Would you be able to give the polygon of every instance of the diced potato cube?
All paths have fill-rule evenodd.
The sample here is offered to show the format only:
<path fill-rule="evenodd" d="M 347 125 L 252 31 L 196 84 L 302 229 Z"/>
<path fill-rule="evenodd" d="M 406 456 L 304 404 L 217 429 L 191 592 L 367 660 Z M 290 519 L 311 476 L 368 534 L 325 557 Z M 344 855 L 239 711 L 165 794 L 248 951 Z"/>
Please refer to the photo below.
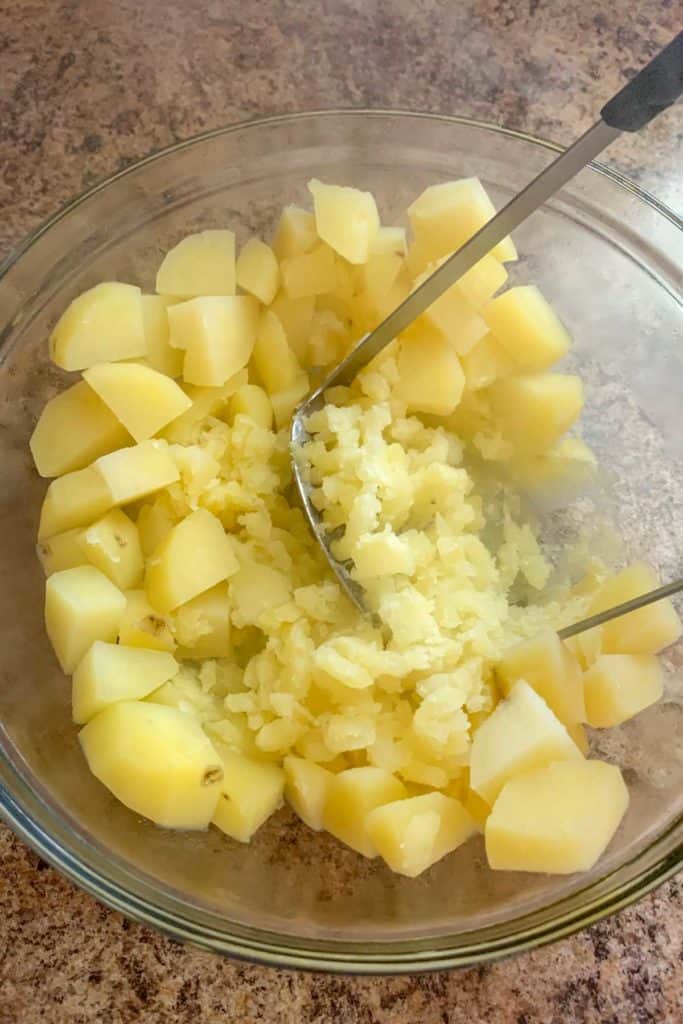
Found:
<path fill-rule="evenodd" d="M 584 671 L 593 665 L 602 652 L 602 626 L 596 626 L 564 641 L 569 650 L 573 653 Z"/>
<path fill-rule="evenodd" d="M 377 856 L 378 851 L 366 828 L 367 815 L 375 808 L 407 797 L 407 790 L 397 778 L 385 770 L 374 766 L 364 766 L 345 770 L 334 776 L 329 783 L 328 793 L 323 813 L 324 826 L 332 835 L 364 856 L 370 858 Z"/>
<path fill-rule="evenodd" d="M 477 825 L 479 831 L 483 832 L 486 821 L 491 811 L 491 805 L 484 800 L 479 794 L 468 788 L 462 801 L 464 806 Z"/>
<path fill-rule="evenodd" d="M 93 566 L 81 566 L 55 573 L 47 579 L 45 594 L 45 619 L 47 633 L 64 673 L 71 673 L 95 640 L 114 641 L 126 603 L 124 595 L 106 576 Z"/>
<path fill-rule="evenodd" d="M 566 726 L 568 732 L 571 738 L 584 756 L 588 756 L 590 746 L 588 737 L 584 725 L 580 723 L 575 723 Z"/>
<path fill-rule="evenodd" d="M 235 625 L 240 627 L 257 624 L 263 613 L 287 602 L 291 597 L 292 584 L 287 576 L 273 568 L 253 561 L 248 561 L 230 579 L 229 587 L 232 610 L 232 618 Z"/>
<path fill-rule="evenodd" d="M 654 654 L 604 654 L 584 673 L 585 695 L 588 725 L 597 728 L 607 728 L 621 724 L 660 699 L 663 692 L 663 674 L 661 664 Z"/>
<path fill-rule="evenodd" d="M 261 318 L 258 328 L 252 358 L 252 363 L 260 379 L 270 394 L 285 390 L 294 384 L 301 376 L 302 370 L 297 358 L 289 344 L 283 327 L 277 316 L 270 311 L 266 311 Z"/>
<path fill-rule="evenodd" d="M 403 334 L 407 337 L 424 336 L 425 325 L 438 331 L 451 345 L 456 353 L 462 355 L 471 350 L 487 333 L 488 329 L 485 322 L 464 296 L 456 283 L 431 304 L 428 308 Z M 434 268 L 430 268 L 427 274 L 416 279 L 415 286 L 419 285 Z"/>
<path fill-rule="evenodd" d="M 204 420 L 209 417 L 223 418 L 231 397 L 240 387 L 247 383 L 248 373 L 245 368 L 227 380 L 225 384 L 219 387 L 199 387 L 188 384 L 184 390 L 192 402 L 192 406 L 162 431 L 160 436 L 171 443 L 182 444 L 196 443 L 200 436 Z"/>
<path fill-rule="evenodd" d="M 310 382 L 307 374 L 304 372 L 288 387 L 281 391 L 275 392 L 270 395 L 277 431 L 288 425 L 294 412 L 308 393 L 310 389 Z"/>
<path fill-rule="evenodd" d="M 461 356 L 461 362 L 465 377 L 466 387 L 472 391 L 487 387 L 495 381 L 509 376 L 516 369 L 513 361 L 493 335 L 489 332 L 483 337 L 467 352 Z"/>
<path fill-rule="evenodd" d="M 594 760 L 557 762 L 507 781 L 486 822 L 485 835 L 487 856 L 491 867 L 500 870 L 541 872 L 555 874 L 567 874 L 591 869 L 613 837 L 628 806 L 628 791 L 617 766 Z"/>
<path fill-rule="evenodd" d="M 483 311 L 484 318 L 496 338 L 520 368 L 531 371 L 545 370 L 565 355 L 571 343 L 571 338 L 555 312 L 536 286 L 527 285 L 513 287 L 491 301 Z"/>
<path fill-rule="evenodd" d="M 540 450 L 551 447 L 569 428 L 579 415 L 583 404 L 583 387 L 580 378 L 573 374 L 538 374 L 513 376 L 493 384 L 489 391 L 494 417 L 503 437 L 526 450 Z"/>
<path fill-rule="evenodd" d="M 281 263 L 281 273 L 284 292 L 290 298 L 296 299 L 323 294 L 334 291 L 337 281 L 335 257 L 333 250 L 323 243 L 319 243 L 310 252 L 286 258 Z"/>
<path fill-rule="evenodd" d="M 371 253 L 367 262 L 362 267 L 359 275 L 362 286 L 371 302 L 379 304 L 391 290 L 404 264 L 404 256 L 399 252 L 391 250 L 386 252 Z"/>
<path fill-rule="evenodd" d="M 137 528 L 134 522 L 120 509 L 113 509 L 97 522 L 81 531 L 78 542 L 89 562 L 101 571 L 121 590 L 131 589 L 139 585 L 142 580 L 144 571 L 144 562 Z"/>
<path fill-rule="evenodd" d="M 230 399 L 229 412 L 233 421 L 238 414 L 246 416 L 258 425 L 268 430 L 272 428 L 273 418 L 272 406 L 268 395 L 263 388 L 253 384 L 243 384 Z"/>
<path fill-rule="evenodd" d="M 174 614 L 175 632 L 178 648 L 178 657 L 195 659 L 226 658 L 232 654 L 230 610 L 227 584 L 221 583 L 180 606 Z"/>
<path fill-rule="evenodd" d="M 190 235 L 183 239 L 166 254 L 158 271 L 156 281 L 156 291 L 160 294 L 187 298 L 201 296 L 232 296 L 235 292 L 235 236 L 231 230 L 218 229 L 204 231 Z"/>
<path fill-rule="evenodd" d="M 382 532 L 362 535 L 353 547 L 353 558 L 356 579 L 362 580 L 397 574 L 411 575 L 415 570 L 415 559 L 413 550 L 407 542 L 395 534 L 390 526 L 386 526 Z"/>
<path fill-rule="evenodd" d="M 251 296 L 205 296 L 171 306 L 168 311 L 171 345 L 185 350 L 183 377 L 187 383 L 208 387 L 218 387 L 224 384 L 248 363 L 254 344 L 259 313 L 257 301 Z"/>
<path fill-rule="evenodd" d="M 84 724 L 111 704 L 119 701 L 142 699 L 177 673 L 179 665 L 169 653 L 95 641 L 76 668 L 72 682 L 72 699 L 73 721 L 78 724 Z"/>
<path fill-rule="evenodd" d="M 378 255 L 393 254 L 402 257 L 406 257 L 407 249 L 406 229 L 401 227 L 385 226 L 380 227 L 371 244 L 370 249 L 371 256 Z"/>
<path fill-rule="evenodd" d="M 167 492 L 161 492 L 149 503 L 144 504 L 138 513 L 137 526 L 141 548 L 144 556 L 149 557 L 156 549 L 180 518 L 173 508 Z"/>
<path fill-rule="evenodd" d="M 52 481 L 46 493 L 41 512 L 38 536 L 41 541 L 74 528 L 88 525 L 108 511 L 115 503 L 107 486 L 95 465 L 67 474 Z"/>
<path fill-rule="evenodd" d="M 144 590 L 133 590 L 125 593 L 126 605 L 120 621 L 118 633 L 118 642 L 127 646 L 173 653 L 177 647 L 169 619 L 159 614 L 149 603 Z"/>
<path fill-rule="evenodd" d="M 168 450 L 166 441 L 148 440 L 129 448 L 123 449 L 100 458 L 93 464 L 93 468 L 105 484 L 110 497 L 110 505 L 123 505 L 145 497 L 179 480 L 179 471 Z"/>
<path fill-rule="evenodd" d="M 470 766 L 471 788 L 492 805 L 508 779 L 556 760 L 582 758 L 581 753 L 572 740 L 564 726 L 527 682 L 520 680 L 512 688 L 506 699 L 498 703 L 491 715 L 481 724 L 474 736 L 471 749 Z"/>
<path fill-rule="evenodd" d="M 59 366 L 68 371 L 81 370 L 101 362 L 133 358 L 146 355 L 146 346 L 140 289 L 136 286 L 115 282 L 106 282 L 95 286 L 72 301 L 55 326 L 49 341 L 51 358 Z"/>
<path fill-rule="evenodd" d="M 307 184 L 314 201 L 316 228 L 319 237 L 352 264 L 366 263 L 380 226 L 379 216 L 374 198 L 371 193 L 344 186 L 330 185 L 313 179 Z"/>
<path fill-rule="evenodd" d="M 211 822 L 233 839 L 244 843 L 249 842 L 253 835 L 282 804 L 285 779 L 283 770 L 276 764 L 251 759 L 227 749 L 221 745 L 220 752 L 224 770 L 220 797 Z"/>
<path fill-rule="evenodd" d="M 307 364 L 312 367 L 326 367 L 339 362 L 345 353 L 349 342 L 348 332 L 343 322 L 335 313 L 328 309 L 323 309 L 315 312 L 311 326 L 307 355 Z"/>
<path fill-rule="evenodd" d="M 86 370 L 83 375 L 87 383 L 106 405 L 125 429 L 138 443 L 153 436 L 191 406 L 191 400 L 171 378 L 149 367 L 133 363 L 103 363 Z"/>
<path fill-rule="evenodd" d="M 91 771 L 123 804 L 165 828 L 184 829 L 204 829 L 210 823 L 220 796 L 223 770 L 220 757 L 198 723 L 190 716 L 176 709 L 141 701 L 122 701 L 110 705 L 83 727 L 79 735 L 82 748 Z"/>
<path fill-rule="evenodd" d="M 130 443 L 130 435 L 88 384 L 83 381 L 76 384 L 51 399 L 43 409 L 29 443 L 36 467 L 41 476 L 53 477 L 85 468 L 98 457 Z"/>
<path fill-rule="evenodd" d="M 411 254 L 411 264 L 415 272 L 421 271 L 427 263 L 459 248 L 494 216 L 495 208 L 478 178 L 469 178 L 430 186 L 409 206 L 408 213 L 415 240 Z M 493 248 L 492 254 L 501 261 L 516 259 L 516 252 L 509 237 Z"/>
<path fill-rule="evenodd" d="M 146 576 L 146 592 L 151 605 L 162 613 L 169 612 L 236 573 L 239 567 L 231 542 L 218 519 L 209 511 L 200 508 L 193 512 L 173 528 L 148 562 Z"/>
<path fill-rule="evenodd" d="M 323 811 L 327 798 L 329 783 L 333 777 L 333 773 L 315 762 L 307 759 L 290 755 L 284 758 L 285 786 L 284 794 L 287 801 L 298 816 L 313 830 L 320 831 L 323 827 Z"/>
<path fill-rule="evenodd" d="M 366 829 L 371 841 L 390 868 L 397 873 L 414 878 L 466 841 L 477 829 L 473 818 L 458 800 L 433 792 L 383 805 L 371 811 L 366 818 Z"/>
<path fill-rule="evenodd" d="M 681 621 L 671 601 L 665 599 L 602 624 L 602 652 L 606 654 L 655 654 L 672 644 L 680 637 L 682 629 Z M 659 586 L 659 581 L 653 570 L 642 562 L 636 562 L 605 582 L 590 605 L 587 614 L 593 615 L 639 596 Z"/>
<path fill-rule="evenodd" d="M 561 722 L 567 726 L 585 721 L 586 710 L 584 701 L 583 680 L 580 665 L 555 632 L 546 630 L 527 640 L 523 641 L 506 651 L 495 669 L 503 694 L 507 695 L 518 680 L 523 678 L 539 694 Z"/>
<path fill-rule="evenodd" d="M 183 352 L 171 346 L 170 341 L 170 331 L 167 312 L 168 305 L 174 304 L 170 298 L 159 295 L 142 295 L 141 300 L 146 346 L 146 355 L 145 362 L 152 368 L 173 378 L 181 377 L 184 356 Z"/>
<path fill-rule="evenodd" d="M 488 254 L 481 259 L 457 281 L 457 287 L 473 308 L 478 310 L 490 301 L 492 297 L 505 283 L 509 275 L 499 260 L 493 254 Z"/>
<path fill-rule="evenodd" d="M 53 536 L 37 545 L 37 553 L 47 577 L 56 572 L 86 564 L 88 560 L 79 542 L 79 538 L 82 532 L 79 527 Z"/>
<path fill-rule="evenodd" d="M 273 243 L 273 248 L 279 261 L 289 257 L 310 251 L 318 239 L 315 224 L 315 218 L 312 213 L 293 205 L 289 205 L 284 208 L 279 221 Z"/>
<path fill-rule="evenodd" d="M 275 254 L 269 246 L 257 238 L 252 238 L 243 246 L 236 264 L 236 280 L 239 287 L 253 295 L 260 301 L 267 305 L 273 301 L 279 286 L 280 272 Z"/>
<path fill-rule="evenodd" d="M 437 415 L 447 415 L 453 412 L 460 400 L 464 386 L 464 375 L 457 356 L 447 341 L 435 335 L 426 334 L 422 337 L 401 339 L 398 357 L 399 382 L 396 387 L 396 395 L 405 401 L 409 412 L 419 412 Z"/>
<path fill-rule="evenodd" d="M 310 329 L 316 301 L 313 296 L 297 299 L 292 299 L 280 291 L 268 310 L 275 315 L 284 329 L 287 341 L 300 363 L 306 359 Z"/>

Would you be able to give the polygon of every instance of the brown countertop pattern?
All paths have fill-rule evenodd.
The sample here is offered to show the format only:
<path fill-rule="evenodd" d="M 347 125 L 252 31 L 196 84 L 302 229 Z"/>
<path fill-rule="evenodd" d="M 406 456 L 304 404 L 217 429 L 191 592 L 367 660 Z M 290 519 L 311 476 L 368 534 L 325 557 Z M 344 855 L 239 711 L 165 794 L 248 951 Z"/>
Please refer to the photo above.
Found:
<path fill-rule="evenodd" d="M 0 255 L 71 196 L 152 151 L 206 129 L 265 114 L 311 108 L 361 106 L 408 108 L 469 115 L 566 143 L 592 122 L 603 100 L 680 28 L 679 0 L 655 0 L 640 4 L 619 0 L 255 0 L 8 0 L 0 9 Z M 554 946 L 502 963 L 467 971 L 390 979 L 335 978 L 252 967 L 187 950 L 107 910 L 66 882 L 0 825 L 0 1024 L 126 1024 L 130 1022 L 276 1024 L 585 1024 L 672 1023 L 683 1019 L 683 887 L 674 880 L 626 911 Z M 680 171 L 683 120 L 680 109 L 659 120 L 645 136 L 620 139 L 607 159 L 680 210 L 683 187 Z"/>

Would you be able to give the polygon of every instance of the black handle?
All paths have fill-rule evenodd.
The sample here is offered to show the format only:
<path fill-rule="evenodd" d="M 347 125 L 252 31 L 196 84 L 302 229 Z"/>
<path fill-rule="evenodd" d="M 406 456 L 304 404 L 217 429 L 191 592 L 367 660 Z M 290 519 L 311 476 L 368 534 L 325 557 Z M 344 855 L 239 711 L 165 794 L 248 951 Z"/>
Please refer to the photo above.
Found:
<path fill-rule="evenodd" d="M 683 31 L 644 68 L 601 109 L 601 117 L 606 124 L 619 130 L 633 132 L 639 130 L 683 95 Z"/>

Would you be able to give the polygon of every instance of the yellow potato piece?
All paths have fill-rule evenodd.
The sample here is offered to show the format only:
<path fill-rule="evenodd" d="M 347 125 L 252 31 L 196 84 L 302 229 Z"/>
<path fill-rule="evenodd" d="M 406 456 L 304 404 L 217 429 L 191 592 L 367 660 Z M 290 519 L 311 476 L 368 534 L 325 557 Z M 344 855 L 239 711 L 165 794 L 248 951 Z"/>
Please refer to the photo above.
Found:
<path fill-rule="evenodd" d="M 311 326 L 306 362 L 310 367 L 326 367 L 338 363 L 346 352 L 349 342 L 349 334 L 344 321 L 330 309 L 322 309 L 315 312 Z"/>
<path fill-rule="evenodd" d="M 507 270 L 494 255 L 490 254 L 485 256 L 466 272 L 457 282 L 457 288 L 474 309 L 478 310 L 490 301 L 492 297 L 505 283 L 508 277 Z"/>
<path fill-rule="evenodd" d="M 89 385 L 83 381 L 74 385 L 50 400 L 43 409 L 29 443 L 36 467 L 41 476 L 54 477 L 85 468 L 98 457 L 131 443 L 130 435 Z"/>
<path fill-rule="evenodd" d="M 233 619 L 234 624 L 239 627 L 258 624 L 258 620 L 266 612 L 287 602 L 291 596 L 291 583 L 285 574 L 269 566 L 252 561 L 247 561 L 232 576 L 229 585 Z"/>
<path fill-rule="evenodd" d="M 583 403 L 583 387 L 579 376 L 564 374 L 538 374 L 513 376 L 493 384 L 489 391 L 495 421 L 504 438 L 523 449 L 535 451 L 551 447 L 568 430 L 580 413 Z"/>
<path fill-rule="evenodd" d="M 397 360 L 399 377 L 395 395 L 405 401 L 409 412 L 420 412 L 438 415 L 447 415 L 453 412 L 460 400 L 463 391 L 465 379 L 458 357 L 446 340 L 435 335 L 426 334 L 421 338 L 401 339 Z"/>
<path fill-rule="evenodd" d="M 491 715 L 480 725 L 473 738 L 470 760 L 470 787 L 492 805 L 504 785 L 512 777 L 537 768 L 556 760 L 581 758 L 582 754 L 570 737 L 564 726 L 527 682 L 521 680 L 515 683 L 506 699 L 498 703 Z"/>
<path fill-rule="evenodd" d="M 104 483 L 110 498 L 110 505 L 123 505 L 145 497 L 179 480 L 179 472 L 175 463 L 169 454 L 167 442 L 158 440 L 148 440 L 129 448 L 123 449 L 100 458 L 94 463 L 92 468 Z"/>
<path fill-rule="evenodd" d="M 656 656 L 648 654 L 602 654 L 584 674 L 585 694 L 588 724 L 597 728 L 607 728 L 620 725 L 660 699 L 663 692 L 663 674 L 661 665 Z"/>
<path fill-rule="evenodd" d="M 330 782 L 323 814 L 324 828 L 338 839 L 365 857 L 372 858 L 378 855 L 378 851 L 367 831 L 365 822 L 369 813 L 377 807 L 405 798 L 408 792 L 402 783 L 389 772 L 375 766 L 365 766 L 347 769 L 334 776 Z"/>
<path fill-rule="evenodd" d="M 132 589 L 141 583 L 144 571 L 144 561 L 138 531 L 135 523 L 120 509 L 113 509 L 98 521 L 80 532 L 78 542 L 88 561 L 103 572 L 114 584 L 122 590 Z"/>
<path fill-rule="evenodd" d="M 144 504 L 138 513 L 137 524 L 138 533 L 143 555 L 147 558 L 152 554 L 180 518 L 173 508 L 168 493 L 162 491 L 149 503 Z"/>
<path fill-rule="evenodd" d="M 584 725 L 580 723 L 575 723 L 566 726 L 569 735 L 583 755 L 587 757 L 589 752 L 590 746 L 588 737 Z"/>
<path fill-rule="evenodd" d="M 270 396 L 277 431 L 288 426 L 294 412 L 310 391 L 310 382 L 307 374 L 304 372 L 289 386 L 281 391 L 273 392 Z"/>
<path fill-rule="evenodd" d="M 561 722 L 567 726 L 586 721 L 586 709 L 584 700 L 582 672 L 578 661 L 553 631 L 547 630 L 507 650 L 495 669 L 503 694 L 507 695 L 518 680 L 523 679 L 539 694 Z"/>
<path fill-rule="evenodd" d="M 79 735 L 81 746 L 91 771 L 124 805 L 165 828 L 182 829 L 204 829 L 210 823 L 220 796 L 223 770 L 219 755 L 196 721 L 190 716 L 173 708 L 141 701 L 122 701 L 110 705 L 84 726 Z"/>
<path fill-rule="evenodd" d="M 145 697 L 176 674 L 179 666 L 175 659 L 168 653 L 97 641 L 91 647 L 77 666 L 72 678 L 72 709 L 74 723 L 84 724 L 111 704 L 123 700 L 138 700 Z"/>
<path fill-rule="evenodd" d="M 484 319 L 496 338 L 520 368 L 531 371 L 545 370 L 565 355 L 571 343 L 571 338 L 555 312 L 536 286 L 527 285 L 513 287 L 491 301 L 483 311 Z"/>
<path fill-rule="evenodd" d="M 368 533 L 361 536 L 353 549 L 354 574 L 357 579 L 364 580 L 397 574 L 411 575 L 415 570 L 415 557 L 410 545 L 387 526 L 383 531 L 372 534 Z"/>
<path fill-rule="evenodd" d="M 679 617 L 671 601 L 665 598 L 651 605 L 612 620 L 602 625 L 602 652 L 606 654 L 655 654 L 672 644 L 680 637 L 683 628 Z M 642 562 L 636 562 L 603 583 L 586 614 L 592 615 L 639 596 L 659 586 L 659 581 L 653 570 Z"/>
<path fill-rule="evenodd" d="M 423 337 L 427 326 L 439 332 L 451 345 L 456 353 L 462 355 L 470 351 L 488 332 L 487 325 L 479 314 L 464 296 L 456 283 L 430 305 L 427 309 L 404 333 L 405 337 Z M 435 268 L 430 267 L 426 274 L 415 279 L 415 286 L 419 285 Z"/>
<path fill-rule="evenodd" d="M 307 184 L 313 198 L 317 235 L 353 265 L 367 262 L 371 248 L 380 226 L 379 216 L 374 198 L 371 193 L 358 190 L 350 187 L 325 184 L 314 178 Z"/>
<path fill-rule="evenodd" d="M 154 369 L 173 378 L 181 377 L 184 356 L 182 351 L 172 347 L 170 343 L 170 332 L 167 312 L 168 306 L 174 304 L 174 300 L 169 297 L 158 295 L 142 295 L 141 300 L 146 346 L 145 363 Z"/>
<path fill-rule="evenodd" d="M 235 235 L 231 230 L 215 229 L 192 234 L 183 239 L 166 254 L 158 271 L 156 281 L 156 291 L 163 295 L 188 298 L 200 296 L 232 296 L 235 292 Z"/>
<path fill-rule="evenodd" d="M 292 299 L 280 291 L 269 307 L 269 311 L 275 315 L 284 329 L 287 341 L 299 361 L 303 362 L 306 356 L 313 315 L 315 307 L 315 296 L 310 296 L 297 299 Z"/>
<path fill-rule="evenodd" d="M 458 847 L 477 831 L 476 823 L 462 804 L 456 799 L 435 792 L 420 795 L 381 806 L 370 812 L 366 818 L 366 829 L 377 850 L 392 871 L 413 878 L 419 875 Z"/>
<path fill-rule="evenodd" d="M 236 573 L 239 567 L 232 545 L 219 520 L 205 509 L 198 509 L 175 526 L 166 537 L 149 561 L 147 567 L 145 586 L 148 598 L 153 607 L 162 613 L 169 612 Z"/>
<path fill-rule="evenodd" d="M 253 295 L 261 302 L 267 305 L 273 300 L 279 287 L 280 273 L 277 259 L 272 249 L 264 242 L 256 238 L 250 238 L 241 250 L 236 266 L 236 280 L 239 287 Z"/>
<path fill-rule="evenodd" d="M 192 402 L 191 406 L 161 432 L 160 436 L 171 443 L 180 444 L 196 443 L 199 439 L 204 421 L 209 417 L 223 418 L 231 397 L 240 387 L 247 383 L 248 377 L 247 369 L 243 369 L 230 378 L 221 387 L 200 387 L 186 384 L 184 390 Z"/>
<path fill-rule="evenodd" d="M 515 371 L 515 366 L 514 362 L 492 334 L 488 332 L 465 353 L 461 357 L 461 362 L 465 377 L 466 388 L 473 391 L 487 387 L 497 380 L 503 379 Z"/>
<path fill-rule="evenodd" d="M 282 804 L 285 779 L 283 769 L 272 763 L 254 760 L 229 750 L 220 744 L 220 752 L 224 770 L 220 797 L 211 822 L 230 837 L 244 843 L 249 842 L 253 835 Z"/>
<path fill-rule="evenodd" d="M 292 299 L 298 299 L 333 292 L 337 282 L 337 275 L 334 251 L 327 245 L 319 243 L 310 252 L 286 258 L 282 261 L 281 270 L 283 289 L 286 296 Z"/>
<path fill-rule="evenodd" d="M 229 404 L 229 412 L 233 423 L 236 416 L 241 415 L 246 416 L 259 426 L 271 430 L 273 421 L 273 412 L 270 400 L 265 390 L 257 385 L 251 384 L 243 384 L 231 398 Z"/>
<path fill-rule="evenodd" d="M 284 208 L 280 218 L 273 242 L 273 248 L 277 257 L 280 261 L 286 258 L 308 252 L 316 243 L 318 239 L 315 224 L 315 218 L 312 213 L 294 205 L 289 205 Z"/>
<path fill-rule="evenodd" d="M 84 469 L 69 473 L 52 481 L 47 490 L 41 511 L 38 535 L 40 542 L 74 528 L 88 525 L 106 513 L 115 503 L 110 491 L 95 464 Z"/>
<path fill-rule="evenodd" d="M 79 541 L 82 530 L 78 527 L 53 536 L 46 540 L 37 544 L 37 553 L 47 577 L 56 572 L 82 565 L 87 564 L 88 560 Z"/>
<path fill-rule="evenodd" d="M 47 580 L 45 594 L 45 620 L 47 633 L 63 671 L 69 674 L 73 671 L 91 645 L 97 640 L 114 641 L 126 603 L 124 595 L 106 576 L 93 566 L 81 566 L 55 573 Z"/>
<path fill-rule="evenodd" d="M 370 248 L 371 256 L 391 254 L 396 256 L 405 257 L 407 250 L 407 246 L 406 229 L 401 227 L 387 226 L 380 226 L 380 227 L 373 239 Z"/>
<path fill-rule="evenodd" d="M 259 314 L 258 302 L 251 296 L 198 297 L 170 307 L 168 311 L 171 345 L 185 350 L 183 377 L 187 383 L 207 387 L 219 387 L 245 367 L 249 360 L 254 344 Z"/>
<path fill-rule="evenodd" d="M 51 359 L 66 371 L 81 370 L 101 362 L 134 358 L 146 355 L 146 346 L 140 289 L 136 286 L 115 282 L 105 282 L 94 287 L 74 299 L 56 324 L 49 341 Z"/>
<path fill-rule="evenodd" d="M 284 792 L 285 798 L 297 815 L 313 830 L 320 831 L 323 827 L 323 811 L 327 798 L 329 786 L 333 773 L 324 767 L 310 760 L 291 755 L 284 758 L 285 786 Z"/>
<path fill-rule="evenodd" d="M 129 590 L 125 595 L 126 605 L 119 624 L 118 635 L 118 642 L 127 646 L 174 653 L 176 647 L 176 643 L 171 627 L 171 621 L 166 617 L 159 614 L 150 604 L 144 590 Z"/>
<path fill-rule="evenodd" d="M 270 394 L 284 390 L 292 386 L 302 376 L 302 370 L 298 360 L 288 343 L 285 331 L 278 317 L 270 311 L 266 311 L 260 320 L 252 357 L 252 363 L 262 383 Z"/>
<path fill-rule="evenodd" d="M 107 363 L 97 365 L 85 371 L 83 375 L 87 383 L 106 405 L 129 434 L 138 442 L 149 439 L 191 406 L 191 401 L 174 380 L 150 367 L 129 363 Z"/>
<path fill-rule="evenodd" d="M 179 658 L 203 659 L 218 658 L 226 658 L 232 655 L 230 608 L 227 584 L 220 583 L 177 608 L 173 616 Z"/>
<path fill-rule="evenodd" d="M 487 855 L 490 867 L 500 870 L 542 872 L 554 874 L 567 874 L 591 869 L 611 841 L 628 807 L 628 792 L 617 766 L 594 760 L 581 761 L 573 760 L 553 763 L 535 771 L 520 775 L 506 784 L 486 822 L 485 837 Z"/>

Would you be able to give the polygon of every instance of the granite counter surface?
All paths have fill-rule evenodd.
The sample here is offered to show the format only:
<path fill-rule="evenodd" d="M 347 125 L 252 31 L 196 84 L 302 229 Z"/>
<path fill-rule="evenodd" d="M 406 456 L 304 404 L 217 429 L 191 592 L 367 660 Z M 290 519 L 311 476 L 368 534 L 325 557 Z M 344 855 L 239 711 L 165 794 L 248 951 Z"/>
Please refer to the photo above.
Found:
<path fill-rule="evenodd" d="M 150 152 L 201 131 L 259 115 L 311 108 L 361 106 L 405 108 L 464 114 L 567 143 L 593 121 L 602 102 L 681 27 L 678 0 L 630 3 L 625 0 L 411 0 L 165 0 L 5 0 L 0 12 L 0 254 L 71 196 Z M 181 947 L 107 910 L 69 884 L 0 825 L 0 1024 L 125 1024 L 129 1022 L 271 1024 L 542 1024 L 679 1022 L 683 1017 L 683 889 L 676 879 L 622 913 L 560 943 L 504 963 L 458 972 L 387 979 L 340 978 L 283 972 L 226 961 Z M 680 110 L 660 119 L 644 136 L 623 138 L 610 150 L 608 160 L 679 210 L 683 188 L 680 166 L 683 120 Z"/>

